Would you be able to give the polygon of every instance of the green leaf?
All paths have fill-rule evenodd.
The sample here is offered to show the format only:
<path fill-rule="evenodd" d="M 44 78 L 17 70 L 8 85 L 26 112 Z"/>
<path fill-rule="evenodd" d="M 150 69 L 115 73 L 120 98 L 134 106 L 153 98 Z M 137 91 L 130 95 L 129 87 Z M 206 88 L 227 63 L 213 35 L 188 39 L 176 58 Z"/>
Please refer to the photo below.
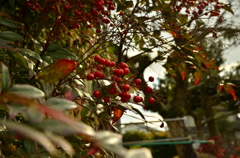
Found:
<path fill-rule="evenodd" d="M 180 14 L 179 14 L 177 19 L 180 24 L 183 25 L 187 23 L 188 21 L 188 17 L 184 15 Z"/>
<path fill-rule="evenodd" d="M 68 153 L 70 155 L 74 155 L 75 153 L 75 152 L 73 148 L 70 143 L 66 140 L 59 136 L 57 136 L 51 133 L 46 133 L 46 136 L 53 142 L 59 146 L 63 148 L 62 149 L 66 151 L 66 153 Z"/>
<path fill-rule="evenodd" d="M 0 21 L 0 25 L 2 25 L 13 28 L 20 28 L 21 25 L 11 20 L 5 19 Z"/>
<path fill-rule="evenodd" d="M 224 9 L 229 12 L 233 14 L 234 14 L 234 13 L 230 6 L 226 5 L 225 5 L 223 9 Z"/>
<path fill-rule="evenodd" d="M 15 62 L 19 64 L 21 66 L 27 69 L 30 67 L 28 67 L 28 63 L 27 60 L 23 57 L 25 56 L 23 56 L 18 52 L 9 50 L 7 51 L 9 55 L 10 56 L 11 56 Z"/>
<path fill-rule="evenodd" d="M 45 130 L 50 131 L 57 134 L 64 135 L 70 135 L 77 134 L 78 132 L 78 131 L 74 129 L 70 126 L 67 124 L 54 120 L 46 120 L 46 121 L 41 123 L 37 125 L 37 129 L 38 128 L 42 130 Z"/>
<path fill-rule="evenodd" d="M 61 111 L 69 110 L 73 109 L 77 107 L 77 104 L 76 103 L 66 99 L 53 97 L 53 98 L 48 99 L 45 103 L 45 105 L 46 105 L 51 108 L 56 110 Z"/>
<path fill-rule="evenodd" d="M 7 66 L 2 63 L 1 62 L 2 68 L 2 91 L 5 91 L 9 89 L 11 85 L 11 79 L 8 68 L 7 67 Z"/>
<path fill-rule="evenodd" d="M 30 106 L 25 110 L 20 111 L 21 115 L 27 120 L 31 123 L 34 124 L 41 122 L 43 119 L 43 113 L 40 111 L 39 110 L 36 106 Z"/>
<path fill-rule="evenodd" d="M 15 4 L 15 0 L 8 0 L 8 2 L 12 10 L 15 10 L 14 6 Z"/>
<path fill-rule="evenodd" d="M 29 154 L 30 154 L 35 152 L 34 148 L 34 144 L 35 146 L 36 144 L 28 139 L 25 138 L 24 141 L 24 147 Z"/>
<path fill-rule="evenodd" d="M 26 56 L 30 59 L 36 59 L 40 61 L 41 63 L 42 61 L 42 59 L 38 53 L 34 51 L 28 49 L 22 48 L 17 48 L 15 49 L 21 53 L 21 55 Z"/>
<path fill-rule="evenodd" d="M 73 54 L 69 51 L 67 49 L 61 48 L 54 51 L 48 52 L 44 55 L 46 56 L 50 56 L 55 62 L 55 60 L 64 59 L 77 60 L 78 58 L 77 56 Z"/>
<path fill-rule="evenodd" d="M 205 24 L 203 20 L 202 19 L 198 19 L 196 20 L 195 20 L 198 27 L 199 27 Z"/>
<path fill-rule="evenodd" d="M 9 117 L 11 118 L 15 118 L 15 116 L 17 116 L 21 111 L 26 110 L 26 106 L 19 105 L 15 104 L 11 104 L 7 106 L 9 110 Z"/>
<path fill-rule="evenodd" d="M 60 48 L 61 46 L 58 44 L 50 44 L 47 48 L 46 50 L 47 52 L 54 51 Z"/>
<path fill-rule="evenodd" d="M 20 96 L 21 96 L 31 99 L 36 99 L 41 98 L 45 96 L 43 92 L 37 88 L 33 86 L 26 84 L 17 84 L 15 85 L 11 88 L 9 89 L 8 93 L 14 93 Z"/>
<path fill-rule="evenodd" d="M 0 33 L 0 38 L 12 41 L 18 41 L 23 40 L 23 37 L 17 33 L 10 31 L 3 31 L 1 32 Z"/>
<path fill-rule="evenodd" d="M 42 133 L 31 127 L 23 124 L 10 121 L 6 120 L 0 120 L 0 124 L 4 126 L 9 130 L 12 130 L 20 133 L 26 136 L 42 145 L 49 153 L 53 155 L 57 155 L 57 151 L 54 144 Z"/>

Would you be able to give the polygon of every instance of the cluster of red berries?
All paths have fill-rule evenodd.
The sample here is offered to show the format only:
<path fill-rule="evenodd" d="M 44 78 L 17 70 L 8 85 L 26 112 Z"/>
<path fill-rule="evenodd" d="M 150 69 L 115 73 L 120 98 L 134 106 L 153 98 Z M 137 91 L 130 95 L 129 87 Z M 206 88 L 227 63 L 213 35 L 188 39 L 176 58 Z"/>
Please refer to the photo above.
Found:
<path fill-rule="evenodd" d="M 45 11 L 44 10 L 38 2 L 33 3 L 33 0 L 30 1 L 26 4 L 29 9 L 30 7 L 32 11 L 37 11 L 37 10 L 41 12 Z M 31 2 L 32 2 L 32 3 L 31 4 Z"/>
<path fill-rule="evenodd" d="M 111 82 L 111 84 L 107 89 L 96 90 L 93 92 L 93 96 L 97 98 L 101 98 L 106 103 L 110 103 L 111 99 L 115 99 L 116 97 L 120 97 L 121 102 L 125 103 L 130 101 L 131 97 L 135 103 L 138 103 L 143 102 L 143 97 L 139 96 L 139 92 L 133 98 L 129 92 L 132 86 L 132 88 L 134 88 L 139 89 L 144 91 L 147 96 L 148 102 L 149 104 L 153 104 L 155 102 L 154 98 L 153 98 L 149 96 L 153 91 L 153 89 L 145 84 L 143 84 L 141 79 L 130 80 L 129 78 L 123 76 L 130 74 L 129 66 L 126 63 L 122 62 L 118 64 L 117 64 L 113 61 L 111 61 L 107 59 L 102 58 L 98 55 L 97 55 L 95 56 L 94 57 L 94 63 L 95 63 L 94 67 L 91 72 L 86 75 L 86 79 L 88 80 L 101 79 L 105 79 Z M 154 77 L 150 76 L 149 79 L 150 83 L 154 81 Z"/>
<path fill-rule="evenodd" d="M 225 7 L 227 5 L 216 0 L 211 0 L 207 1 L 203 0 L 178 0 L 177 4 L 174 9 L 175 12 L 180 12 L 184 7 L 186 15 L 191 15 L 192 18 L 195 19 L 202 15 L 208 16 L 206 15 L 215 16 L 221 15 L 220 14 L 220 9 Z"/>

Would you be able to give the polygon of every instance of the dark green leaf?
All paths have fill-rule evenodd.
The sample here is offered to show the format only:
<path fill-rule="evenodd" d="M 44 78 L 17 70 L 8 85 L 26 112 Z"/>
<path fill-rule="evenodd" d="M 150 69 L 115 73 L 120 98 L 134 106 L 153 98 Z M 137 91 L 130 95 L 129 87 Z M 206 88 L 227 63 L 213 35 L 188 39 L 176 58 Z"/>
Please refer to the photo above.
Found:
<path fill-rule="evenodd" d="M 230 6 L 226 5 L 224 7 L 225 10 L 233 14 L 234 14 L 234 13 Z"/>
<path fill-rule="evenodd" d="M 42 62 L 42 60 L 38 53 L 28 49 L 22 48 L 17 48 L 16 50 L 20 52 L 22 54 L 20 55 L 26 56 L 30 59 L 36 59 Z"/>
<path fill-rule="evenodd" d="M 43 92 L 37 88 L 33 86 L 25 84 L 17 84 L 13 86 L 13 87 L 9 89 L 8 93 L 14 93 L 20 96 L 21 96 L 31 99 L 36 99 L 41 98 L 45 96 Z"/>
<path fill-rule="evenodd" d="M 55 51 L 49 52 L 48 52 L 44 55 L 46 56 L 50 56 L 55 62 L 55 60 L 64 59 L 77 60 L 78 58 L 78 57 L 66 49 L 62 48 L 56 50 Z"/>
<path fill-rule="evenodd" d="M 10 31 L 3 31 L 1 32 L 0 33 L 0 38 L 12 41 L 18 41 L 23 40 L 23 37 L 17 33 Z"/>
<path fill-rule="evenodd" d="M 11 20 L 5 19 L 0 21 L 0 25 L 2 25 L 13 28 L 20 28 L 21 25 Z"/>
<path fill-rule="evenodd" d="M 5 91 L 9 89 L 11 85 L 11 80 L 8 68 L 7 67 L 7 66 L 2 63 L 1 62 L 2 68 L 2 91 Z"/>
<path fill-rule="evenodd" d="M 15 1 L 16 0 L 8 0 L 10 6 L 13 11 L 15 8 L 14 9 Z"/>
<path fill-rule="evenodd" d="M 76 103 L 66 99 L 60 98 L 56 98 L 54 97 L 49 99 L 45 102 L 45 106 L 46 105 L 51 108 L 59 111 L 63 111 L 73 109 L 77 107 L 77 104 Z"/>
<path fill-rule="evenodd" d="M 28 63 L 27 60 L 23 57 L 25 56 L 22 56 L 19 52 L 15 51 L 13 51 L 9 50 L 8 52 L 9 56 L 11 56 L 15 62 L 19 64 L 21 66 L 27 69 L 30 67 L 28 67 Z"/>
<path fill-rule="evenodd" d="M 36 145 L 36 144 L 28 139 L 24 139 L 24 147 L 29 154 L 34 153 L 35 149 L 34 151 L 34 145 Z"/>
<path fill-rule="evenodd" d="M 51 52 L 49 51 L 54 51 L 60 48 L 61 46 L 58 44 L 51 44 L 48 46 L 46 51 Z"/>

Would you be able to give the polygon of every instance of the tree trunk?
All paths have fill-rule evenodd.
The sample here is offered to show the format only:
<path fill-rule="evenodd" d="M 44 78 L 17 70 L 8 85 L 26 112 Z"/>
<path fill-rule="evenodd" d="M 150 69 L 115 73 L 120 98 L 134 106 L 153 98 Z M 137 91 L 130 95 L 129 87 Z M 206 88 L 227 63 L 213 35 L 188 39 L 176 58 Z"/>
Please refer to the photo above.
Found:
<path fill-rule="evenodd" d="M 183 122 L 181 121 L 170 121 L 169 123 L 168 121 L 168 125 L 170 132 L 171 136 L 175 138 L 184 137 L 188 136 L 186 134 L 185 126 Z M 192 144 L 178 144 L 176 145 L 175 145 L 177 153 L 178 153 L 179 158 L 197 158 L 198 156 L 193 148 Z"/>
<path fill-rule="evenodd" d="M 203 103 L 204 111 L 205 111 L 205 115 L 206 119 L 212 118 L 214 117 L 214 113 L 212 107 L 213 103 L 212 105 L 212 100 L 210 99 L 206 99 L 207 96 L 204 96 L 203 101 L 204 99 Z M 220 136 L 220 134 L 217 128 L 216 124 L 215 119 L 209 119 L 211 120 L 207 121 L 207 125 L 208 129 L 209 137 Z"/>
<path fill-rule="evenodd" d="M 186 106 L 188 95 L 187 86 L 188 88 L 188 83 L 186 79 L 183 82 L 179 73 L 175 79 L 176 81 L 176 86 L 174 87 L 175 91 L 174 97 L 172 101 L 169 102 L 170 106 L 174 109 L 177 109 L 178 112 L 175 113 L 175 117 L 183 117 L 184 115 L 184 109 Z M 172 137 L 174 138 L 185 137 L 187 136 L 187 132 L 185 127 L 184 122 L 180 121 L 170 121 L 172 122 L 168 122 L 169 131 L 170 131 Z M 175 145 L 179 158 L 198 158 L 198 156 L 193 148 L 192 144 L 178 144 L 180 145 Z"/>

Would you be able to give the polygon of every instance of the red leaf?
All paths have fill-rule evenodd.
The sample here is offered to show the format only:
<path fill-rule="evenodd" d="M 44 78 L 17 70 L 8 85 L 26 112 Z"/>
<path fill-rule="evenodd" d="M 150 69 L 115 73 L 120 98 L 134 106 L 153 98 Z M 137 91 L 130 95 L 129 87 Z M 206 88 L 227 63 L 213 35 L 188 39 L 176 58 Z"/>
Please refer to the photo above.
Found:
<path fill-rule="evenodd" d="M 115 108 L 114 111 L 114 116 L 112 120 L 112 124 L 113 124 L 119 120 L 123 114 L 123 111 L 119 109 Z"/>
<path fill-rule="evenodd" d="M 183 63 L 181 63 L 178 68 L 179 68 L 179 71 L 181 75 L 183 81 L 185 78 L 187 73 L 186 70 L 186 65 Z"/>
<path fill-rule="evenodd" d="M 202 72 L 199 70 L 197 70 L 194 74 L 195 80 L 194 85 L 197 85 L 199 82 L 202 76 Z"/>
<path fill-rule="evenodd" d="M 213 16 L 219 16 L 220 14 L 220 13 L 216 11 L 212 11 L 210 16 L 212 17 Z"/>
<path fill-rule="evenodd" d="M 92 155 L 97 153 L 98 151 L 99 153 L 100 148 L 91 144 L 87 149 L 87 155 Z"/>
<path fill-rule="evenodd" d="M 238 97 L 236 97 L 234 89 L 233 89 L 231 84 L 228 83 L 223 86 L 224 90 L 225 90 L 232 95 L 232 96 L 235 102 L 237 98 Z"/>
<path fill-rule="evenodd" d="M 61 59 L 56 61 L 55 61 L 51 64 L 44 68 L 36 77 L 36 79 L 39 79 L 44 81 L 45 82 L 55 82 L 59 80 L 59 79 L 63 79 L 71 73 L 77 66 L 77 62 L 67 59 Z"/>
<path fill-rule="evenodd" d="M 220 83 L 218 86 L 218 92 L 221 92 L 224 85 Z"/>

